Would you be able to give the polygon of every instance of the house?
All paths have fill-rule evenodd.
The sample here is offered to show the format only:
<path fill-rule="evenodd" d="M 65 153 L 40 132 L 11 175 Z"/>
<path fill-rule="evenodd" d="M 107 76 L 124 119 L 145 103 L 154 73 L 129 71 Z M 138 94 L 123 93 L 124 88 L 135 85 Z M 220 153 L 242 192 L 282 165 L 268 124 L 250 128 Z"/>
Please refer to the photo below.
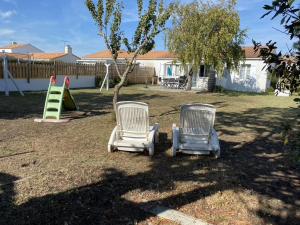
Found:
<path fill-rule="evenodd" d="M 0 54 L 1 52 L 3 57 L 4 53 L 7 57 L 18 59 L 36 61 L 58 61 L 70 63 L 76 63 L 78 59 L 79 61 L 80 59 L 81 58 L 73 54 L 71 45 L 66 45 L 64 51 L 65 52 L 51 53 L 47 53 L 34 46 L 30 44 L 18 44 L 17 42 L 13 42 L 9 45 L 0 47 Z"/>
<path fill-rule="evenodd" d="M 36 53 L 40 53 L 44 52 L 40 49 L 30 44 L 19 44 L 16 42 L 12 42 L 11 44 L 4 46 L 0 47 L 0 52 L 5 53 L 11 53 L 26 54 Z"/>
<path fill-rule="evenodd" d="M 9 58 L 8 59 L 16 60 L 20 59 L 18 60 L 30 60 L 31 56 L 30 54 L 26 54 L 12 53 L 8 53 L 0 52 L 0 58 L 5 57 Z"/>
<path fill-rule="evenodd" d="M 76 63 L 78 59 L 79 61 L 80 59 L 81 58 L 73 54 L 72 49 L 73 48 L 69 45 L 66 45 L 64 51 L 65 52 L 53 53 L 35 53 L 31 54 L 31 60 L 36 61 L 47 61 L 51 62 L 53 61 L 57 61 L 69 63 Z"/>
<path fill-rule="evenodd" d="M 164 73 L 162 65 L 165 64 L 170 63 L 174 64 L 177 58 L 174 54 L 167 51 L 153 51 L 149 52 L 144 55 L 139 55 L 136 60 L 136 63 L 138 63 L 140 67 L 154 67 L 156 76 L 160 77 L 159 76 Z M 96 53 L 88 55 L 83 57 L 79 62 L 86 63 L 92 63 L 99 62 L 112 63 L 111 54 L 109 51 L 101 51 Z M 118 63 L 125 63 L 125 60 L 131 57 L 133 55 L 131 54 L 130 54 L 125 51 L 120 51 L 118 57 Z"/>
<path fill-rule="evenodd" d="M 253 47 L 244 47 L 243 49 L 245 53 L 245 59 L 240 64 L 240 68 L 236 71 L 233 70 L 229 71 L 225 69 L 224 76 L 218 76 L 203 65 L 201 65 L 198 71 L 194 72 L 192 82 L 192 89 L 203 91 L 207 91 L 209 88 L 209 83 L 213 82 L 227 90 L 232 90 L 250 92 L 264 92 L 269 86 L 269 82 L 267 76 L 267 72 L 264 68 L 265 64 L 258 54 L 254 52 Z M 164 79 L 175 78 L 175 79 L 188 74 L 189 66 L 184 68 L 178 60 L 178 58 L 174 54 L 167 51 L 151 51 L 144 55 L 137 56 L 136 63 L 139 63 L 140 67 L 146 66 L 155 68 L 155 73 L 158 77 L 160 81 Z M 88 63 L 103 62 L 112 63 L 111 55 L 109 51 L 102 51 L 88 55 L 77 62 Z M 118 63 L 124 63 L 126 59 L 130 58 L 131 55 L 125 51 L 120 51 L 118 58 Z"/>
<path fill-rule="evenodd" d="M 225 69 L 224 75 L 217 79 L 217 85 L 222 86 L 224 89 L 231 90 L 247 92 L 265 92 L 270 86 L 270 81 L 268 77 L 268 73 L 266 69 L 266 65 L 260 56 L 259 52 L 255 52 L 252 47 L 244 47 L 243 49 L 245 53 L 245 60 L 240 63 L 240 67 L 236 70 L 229 71 Z"/>

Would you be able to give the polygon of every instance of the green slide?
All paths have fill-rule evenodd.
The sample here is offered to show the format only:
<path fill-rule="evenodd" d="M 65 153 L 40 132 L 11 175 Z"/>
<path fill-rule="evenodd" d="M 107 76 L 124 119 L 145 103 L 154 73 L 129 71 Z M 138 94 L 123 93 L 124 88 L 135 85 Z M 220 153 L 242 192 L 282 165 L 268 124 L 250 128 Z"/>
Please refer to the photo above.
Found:
<path fill-rule="evenodd" d="M 75 103 L 74 99 L 69 90 L 70 89 L 65 89 L 64 93 L 63 102 L 63 106 L 66 111 L 76 111 L 78 108 Z"/>
<path fill-rule="evenodd" d="M 51 76 L 47 94 L 44 108 L 43 119 L 53 119 L 60 120 L 61 113 L 62 109 L 69 111 L 74 111 L 78 109 L 74 100 L 74 99 L 69 90 L 69 87 L 70 81 L 68 77 L 65 77 L 63 84 L 63 86 L 57 86 L 56 84 L 56 80 L 54 76 Z"/>

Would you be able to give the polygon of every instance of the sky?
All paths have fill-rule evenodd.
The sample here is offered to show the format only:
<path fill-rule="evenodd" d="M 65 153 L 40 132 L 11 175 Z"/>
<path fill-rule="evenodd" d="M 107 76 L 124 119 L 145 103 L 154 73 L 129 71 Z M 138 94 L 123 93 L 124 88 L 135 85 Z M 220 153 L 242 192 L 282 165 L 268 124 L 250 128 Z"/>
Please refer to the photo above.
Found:
<path fill-rule="evenodd" d="M 97 27 L 93 21 L 84 3 L 84 0 L 0 0 L 0 46 L 6 45 L 14 41 L 21 43 L 30 43 L 46 52 L 63 52 L 65 43 L 71 45 L 73 49 L 73 53 L 81 57 L 105 49 L 104 43 L 97 33 Z M 277 41 L 279 49 L 285 52 L 292 47 L 292 43 L 287 36 L 276 29 L 282 30 L 279 20 L 270 21 L 270 17 L 259 19 L 264 14 L 263 5 L 271 2 L 271 0 L 238 0 L 237 9 L 240 15 L 241 25 L 241 29 L 247 29 L 247 36 L 244 46 L 252 45 L 252 39 L 265 43 L 270 40 Z M 122 29 L 127 36 L 131 37 L 136 26 L 137 22 L 137 13 L 136 0 L 124 0 L 124 16 L 122 25 Z M 165 50 L 165 39 L 163 33 L 156 38 L 155 50 Z M 186 3 L 192 0 L 181 0 L 182 3 Z M 166 0 L 167 3 L 171 0 Z"/>

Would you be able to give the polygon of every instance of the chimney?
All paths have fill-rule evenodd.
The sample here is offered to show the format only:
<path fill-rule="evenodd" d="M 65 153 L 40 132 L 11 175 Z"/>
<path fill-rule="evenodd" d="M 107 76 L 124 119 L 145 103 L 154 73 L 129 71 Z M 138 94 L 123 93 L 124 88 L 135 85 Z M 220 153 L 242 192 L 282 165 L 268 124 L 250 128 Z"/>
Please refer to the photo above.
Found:
<path fill-rule="evenodd" d="M 65 48 L 65 53 L 70 54 L 72 54 L 72 47 L 70 45 L 66 45 Z"/>

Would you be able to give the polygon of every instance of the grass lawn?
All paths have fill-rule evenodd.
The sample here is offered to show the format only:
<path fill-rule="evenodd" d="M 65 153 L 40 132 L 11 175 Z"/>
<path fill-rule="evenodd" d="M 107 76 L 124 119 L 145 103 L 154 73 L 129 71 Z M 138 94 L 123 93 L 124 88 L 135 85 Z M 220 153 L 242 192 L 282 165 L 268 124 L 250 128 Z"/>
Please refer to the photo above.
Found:
<path fill-rule="evenodd" d="M 76 90 L 72 92 L 81 110 L 90 113 L 86 117 L 75 119 L 66 124 L 56 124 L 34 123 L 33 119 L 42 116 L 45 93 L 27 93 L 24 98 L 15 94 L 10 97 L 0 96 L 0 225 L 23 224 L 57 224 L 62 225 L 85 224 L 175 224 L 169 221 L 164 221 L 145 212 L 140 208 L 160 205 L 175 209 L 213 224 L 300 224 L 300 186 L 299 171 L 289 160 L 286 148 L 283 144 L 282 126 L 287 123 L 295 123 L 297 110 L 292 98 L 283 98 L 265 95 L 251 95 L 236 93 L 212 93 L 214 94 L 158 91 L 154 89 L 146 89 L 141 86 L 131 86 L 123 89 L 121 100 L 143 101 L 150 105 L 150 123 L 159 122 L 161 127 L 160 132 L 160 141 L 152 158 L 143 154 L 121 152 L 107 153 L 107 142 L 115 123 L 112 119 L 112 91 L 100 95 L 96 89 Z M 179 105 L 194 102 L 209 103 L 217 106 L 216 127 L 220 138 L 222 153 L 221 159 L 184 155 L 180 154 L 175 158 L 170 157 L 171 124 L 179 121 Z"/>

